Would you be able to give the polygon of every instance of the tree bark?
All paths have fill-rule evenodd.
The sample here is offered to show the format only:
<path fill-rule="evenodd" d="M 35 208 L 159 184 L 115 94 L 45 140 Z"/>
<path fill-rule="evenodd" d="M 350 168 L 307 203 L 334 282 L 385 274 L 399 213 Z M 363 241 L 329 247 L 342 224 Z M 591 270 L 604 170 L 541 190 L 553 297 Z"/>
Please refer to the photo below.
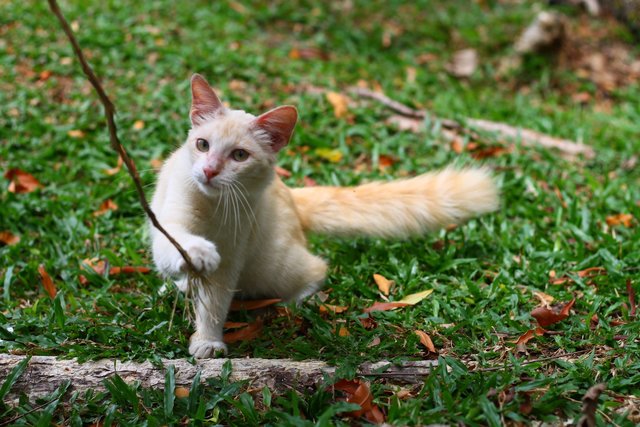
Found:
<path fill-rule="evenodd" d="M 201 371 L 201 378 L 203 382 L 208 378 L 220 376 L 224 363 L 228 360 L 232 363 L 231 381 L 248 380 L 250 387 L 267 387 L 276 392 L 292 389 L 303 391 L 311 391 L 327 376 L 335 375 L 335 368 L 321 361 L 295 361 L 287 359 L 261 359 L 257 358 L 237 359 L 210 359 L 198 361 L 194 365 L 185 359 L 163 360 L 163 367 L 155 366 L 148 362 L 123 362 L 115 360 L 102 360 L 79 363 L 75 360 L 65 360 L 50 356 L 33 356 L 24 372 L 14 385 L 6 398 L 14 401 L 22 392 L 32 398 L 47 396 L 66 381 L 71 381 L 70 391 L 84 391 L 90 389 L 105 391 L 103 381 L 116 374 L 128 383 L 140 382 L 143 387 L 163 388 L 165 381 L 165 368 L 170 365 L 175 365 L 175 386 L 190 387 L 196 372 Z M 361 364 L 357 373 L 363 377 L 380 378 L 393 382 L 419 382 L 437 365 L 437 361 L 416 361 L 395 365 L 386 361 Z M 0 384 L 6 379 L 11 370 L 28 356 L 4 355 L 0 356 Z"/>

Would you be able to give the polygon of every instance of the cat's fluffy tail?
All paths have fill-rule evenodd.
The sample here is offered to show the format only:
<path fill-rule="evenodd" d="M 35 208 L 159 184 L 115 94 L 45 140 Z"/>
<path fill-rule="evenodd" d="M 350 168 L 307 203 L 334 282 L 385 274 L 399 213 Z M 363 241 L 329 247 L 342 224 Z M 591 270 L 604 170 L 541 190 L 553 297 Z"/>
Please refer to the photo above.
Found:
<path fill-rule="evenodd" d="M 499 193 L 495 183 L 487 170 L 474 168 L 460 169 L 447 168 L 442 171 L 424 174 L 413 178 L 386 182 L 374 182 L 355 187 L 309 187 L 292 189 L 293 197 L 304 229 L 308 231 L 335 236 L 365 236 L 390 238 L 407 237 L 461 222 L 474 216 L 496 210 L 499 205 Z"/>

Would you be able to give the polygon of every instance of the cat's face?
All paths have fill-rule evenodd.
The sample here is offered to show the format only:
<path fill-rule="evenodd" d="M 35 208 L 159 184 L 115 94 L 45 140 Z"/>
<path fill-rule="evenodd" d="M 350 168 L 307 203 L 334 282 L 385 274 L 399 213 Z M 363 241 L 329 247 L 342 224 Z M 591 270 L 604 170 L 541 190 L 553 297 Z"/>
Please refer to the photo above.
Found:
<path fill-rule="evenodd" d="M 194 181 L 202 192 L 210 196 L 215 196 L 223 193 L 228 188 L 234 191 L 240 190 L 245 192 L 266 186 L 273 177 L 276 153 L 288 143 L 297 119 L 297 113 L 294 107 L 286 106 L 277 108 L 257 117 L 242 111 L 230 110 L 226 109 L 203 78 L 195 74 L 192 80 L 192 98 L 191 118 L 193 126 L 186 141 L 191 157 L 192 166 L 191 173 Z"/>

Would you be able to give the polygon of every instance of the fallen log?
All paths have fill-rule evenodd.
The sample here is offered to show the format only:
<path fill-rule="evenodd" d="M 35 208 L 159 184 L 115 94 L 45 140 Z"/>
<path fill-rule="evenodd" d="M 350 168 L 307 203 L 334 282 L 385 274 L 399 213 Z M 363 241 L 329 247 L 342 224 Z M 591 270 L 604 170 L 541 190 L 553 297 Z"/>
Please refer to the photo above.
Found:
<path fill-rule="evenodd" d="M 70 360 L 58 359 L 53 356 L 32 356 L 25 370 L 13 386 L 6 399 L 14 401 L 22 392 L 31 398 L 43 397 L 51 393 L 66 382 L 70 382 L 69 390 L 83 392 L 89 389 L 104 391 L 103 380 L 117 374 L 127 383 L 139 382 L 144 388 L 164 388 L 166 368 L 172 364 L 175 369 L 175 385 L 189 388 L 195 375 L 199 370 L 203 382 L 208 378 L 220 376 L 225 362 L 230 361 L 232 367 L 230 381 L 248 381 L 248 386 L 254 388 L 268 387 L 275 392 L 291 389 L 302 391 L 311 391 L 327 377 L 335 374 L 335 368 L 322 361 L 295 361 L 288 359 L 263 359 L 257 358 L 235 359 L 212 359 L 200 360 L 193 364 L 186 359 L 162 360 L 162 366 L 154 365 L 150 362 L 124 362 L 116 360 L 102 360 L 79 363 L 74 359 Z M 419 382 L 437 365 L 437 361 L 408 361 L 398 365 L 385 361 L 361 364 L 357 374 L 373 379 L 383 378 L 387 381 L 403 383 Z M 0 385 L 7 377 L 13 368 L 29 356 L 0 354 Z"/>
<path fill-rule="evenodd" d="M 595 150 L 588 145 L 565 139 L 550 136 L 529 129 L 511 126 L 507 124 L 480 119 L 469 118 L 465 120 L 466 127 L 463 123 L 450 119 L 438 118 L 426 111 L 413 109 L 392 99 L 381 93 L 358 87 L 353 87 L 349 92 L 358 97 L 371 99 L 380 103 L 386 107 L 407 118 L 408 126 L 405 122 L 404 128 L 410 128 L 415 131 L 424 125 L 426 119 L 439 122 L 445 131 L 460 133 L 466 133 L 474 139 L 480 139 L 478 132 L 494 133 L 499 139 L 507 139 L 516 141 L 525 146 L 540 146 L 550 149 L 556 149 L 565 157 L 572 158 L 581 155 L 589 159 L 595 157 Z"/>

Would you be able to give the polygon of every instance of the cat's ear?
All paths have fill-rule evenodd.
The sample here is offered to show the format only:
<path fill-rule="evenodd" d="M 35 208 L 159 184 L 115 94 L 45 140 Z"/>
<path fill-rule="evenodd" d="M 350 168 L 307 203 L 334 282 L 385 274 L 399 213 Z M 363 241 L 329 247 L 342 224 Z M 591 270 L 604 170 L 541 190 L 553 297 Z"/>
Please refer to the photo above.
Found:
<path fill-rule="evenodd" d="M 191 79 L 192 103 L 190 113 L 191 122 L 194 127 L 202 124 L 208 119 L 220 112 L 224 107 L 223 105 L 213 90 L 202 76 L 194 73 Z"/>
<path fill-rule="evenodd" d="M 280 151 L 283 147 L 287 145 L 292 135 L 298 116 L 296 108 L 292 106 L 281 106 L 267 112 L 256 118 L 255 126 L 267 134 L 270 142 L 270 145 L 274 153 Z"/>

